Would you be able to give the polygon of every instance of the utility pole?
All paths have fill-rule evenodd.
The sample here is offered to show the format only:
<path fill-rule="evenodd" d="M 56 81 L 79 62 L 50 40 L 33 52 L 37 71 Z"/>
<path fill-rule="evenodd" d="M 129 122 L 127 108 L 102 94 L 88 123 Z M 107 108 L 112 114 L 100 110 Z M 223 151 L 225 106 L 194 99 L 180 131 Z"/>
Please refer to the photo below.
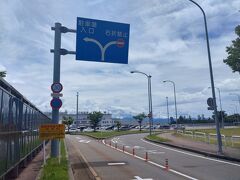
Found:
<path fill-rule="evenodd" d="M 76 111 L 76 123 L 78 120 L 78 101 L 79 93 L 77 91 L 77 96 L 76 94 L 77 98 Z"/>

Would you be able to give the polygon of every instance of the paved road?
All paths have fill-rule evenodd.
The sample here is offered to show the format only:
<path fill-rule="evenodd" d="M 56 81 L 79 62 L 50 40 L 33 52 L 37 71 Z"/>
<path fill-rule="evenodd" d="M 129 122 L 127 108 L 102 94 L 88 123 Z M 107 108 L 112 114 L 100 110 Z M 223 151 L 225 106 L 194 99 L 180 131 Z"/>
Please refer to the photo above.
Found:
<path fill-rule="evenodd" d="M 137 156 L 144 157 L 145 151 L 149 151 L 149 159 L 155 163 L 165 165 L 165 159 L 168 159 L 170 169 L 172 169 L 197 179 L 203 179 L 210 180 L 208 179 L 215 180 L 213 179 L 222 180 L 230 179 L 233 180 L 240 180 L 240 163 L 231 162 L 209 158 L 196 154 L 185 151 L 180 150 L 171 148 L 153 143 L 143 140 L 144 134 L 139 134 L 135 135 L 127 135 L 111 139 L 112 143 L 116 143 L 120 146 L 124 145 L 129 147 L 130 149 L 135 147 L 135 151 Z"/>
<path fill-rule="evenodd" d="M 150 179 L 159 180 L 177 180 L 186 179 L 186 178 L 170 171 L 168 171 L 155 165 L 149 163 L 135 157 L 131 155 L 120 152 L 115 149 L 105 145 L 100 141 L 100 142 L 84 136 L 76 135 L 66 135 L 66 143 L 69 149 L 75 149 L 79 152 L 75 154 L 77 155 L 82 154 L 99 177 L 104 180 L 130 180 L 134 179 L 139 180 L 152 180 Z M 80 164 L 78 168 L 81 168 Z"/>
<path fill-rule="evenodd" d="M 87 160 L 99 177 L 105 180 L 112 179 L 116 180 L 119 179 L 149 179 L 159 180 L 166 179 L 189 179 L 224 180 L 228 179 L 231 180 L 240 180 L 239 170 L 240 172 L 240 164 L 205 157 L 200 155 L 179 150 L 156 144 L 143 140 L 144 134 L 138 134 L 134 135 L 127 135 L 114 138 L 110 140 L 100 142 L 83 136 L 75 135 L 67 136 L 66 139 L 68 147 L 78 149 Z M 169 170 L 165 170 L 165 165 L 166 159 L 168 159 L 169 165 Z M 149 161 L 145 162 L 146 150 L 148 153 Z M 132 155 L 132 149 L 135 148 L 135 156 Z M 122 146 L 124 145 L 125 153 L 122 152 Z M 120 150 L 116 150 L 115 145 L 116 143 L 119 149 Z M 109 146 L 111 140 L 112 147 Z"/>

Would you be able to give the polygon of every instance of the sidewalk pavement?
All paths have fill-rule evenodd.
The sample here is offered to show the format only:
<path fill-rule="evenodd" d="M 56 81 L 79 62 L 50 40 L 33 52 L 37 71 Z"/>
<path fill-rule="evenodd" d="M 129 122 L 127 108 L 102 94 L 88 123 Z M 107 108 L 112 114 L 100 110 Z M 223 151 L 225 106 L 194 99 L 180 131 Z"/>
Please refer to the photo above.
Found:
<path fill-rule="evenodd" d="M 43 162 L 43 148 L 28 164 L 26 168 L 20 169 L 20 171 L 19 176 L 16 178 L 10 178 L 8 179 L 15 180 L 36 180 L 40 178 L 40 172 L 42 168 Z M 46 156 L 48 156 L 50 152 L 50 144 L 49 142 L 46 146 Z"/>
<path fill-rule="evenodd" d="M 239 148 L 235 148 L 223 146 L 222 148 L 223 150 L 223 154 L 220 154 L 216 151 L 218 151 L 218 146 L 213 144 L 209 144 L 204 142 L 194 141 L 193 139 L 181 137 L 174 136 L 172 133 L 162 133 L 164 134 L 159 134 L 159 137 L 162 137 L 170 140 L 170 142 L 165 142 L 161 144 L 163 144 L 168 145 L 186 150 L 206 155 L 224 159 L 236 161 L 240 162 L 240 150 Z"/>

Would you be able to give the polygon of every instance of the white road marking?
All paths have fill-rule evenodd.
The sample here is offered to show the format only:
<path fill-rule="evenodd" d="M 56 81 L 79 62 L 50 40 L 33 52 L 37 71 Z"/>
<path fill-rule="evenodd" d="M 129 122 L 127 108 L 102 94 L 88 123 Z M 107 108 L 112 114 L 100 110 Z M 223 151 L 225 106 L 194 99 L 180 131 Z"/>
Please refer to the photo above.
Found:
<path fill-rule="evenodd" d="M 117 163 L 108 163 L 109 166 L 121 165 L 125 165 L 127 163 L 121 162 Z"/>
<path fill-rule="evenodd" d="M 182 173 L 174 170 L 172 169 L 170 169 L 168 170 L 174 173 L 187 178 L 193 180 L 199 180 L 195 178 Z M 116 149 L 113 147 L 105 143 L 105 140 L 102 140 L 102 143 L 109 147 L 124 153 L 129 155 L 133 156 L 132 153 L 130 153 L 126 151 L 123 152 L 121 149 Z M 152 161 L 148 161 L 148 163 L 152 164 L 163 169 L 165 169 L 165 166 L 163 166 Z M 134 156 L 135 158 L 145 161 L 145 159 L 139 156 L 135 155 Z"/>
<path fill-rule="evenodd" d="M 76 139 L 82 139 L 80 137 L 76 137 Z"/>
<path fill-rule="evenodd" d="M 166 152 L 163 152 L 155 150 L 148 150 L 148 153 L 153 154 L 164 154 Z"/>
<path fill-rule="evenodd" d="M 200 158 L 208 160 L 217 162 L 222 163 L 228 164 L 231 165 L 240 167 L 240 164 L 233 163 L 221 160 L 214 159 L 198 155 L 197 155 L 190 153 L 189 153 L 182 151 L 171 148 L 166 147 L 152 143 L 147 141 L 143 139 L 141 139 L 143 142 L 159 147 L 169 150 L 181 153 L 187 155 Z"/>
<path fill-rule="evenodd" d="M 135 146 L 132 148 L 139 149 L 146 149 L 143 147 L 139 146 Z"/>
<path fill-rule="evenodd" d="M 144 179 L 138 176 L 133 176 L 137 179 L 132 179 L 135 180 L 154 180 L 151 178 L 144 178 Z"/>
<path fill-rule="evenodd" d="M 84 143 L 89 143 L 91 141 L 87 140 L 80 140 L 77 142 Z"/>

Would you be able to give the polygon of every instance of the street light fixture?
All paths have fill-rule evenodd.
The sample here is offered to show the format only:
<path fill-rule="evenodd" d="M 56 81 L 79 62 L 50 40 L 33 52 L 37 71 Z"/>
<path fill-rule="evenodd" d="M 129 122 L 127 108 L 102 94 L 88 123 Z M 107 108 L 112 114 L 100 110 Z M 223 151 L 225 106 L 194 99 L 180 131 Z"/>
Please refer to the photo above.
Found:
<path fill-rule="evenodd" d="M 175 112 L 176 124 L 178 128 L 177 112 L 177 107 L 176 96 L 175 83 L 173 81 L 169 80 L 164 80 L 163 83 L 169 82 L 173 84 L 174 90 L 174 94 L 175 108 Z"/>
<path fill-rule="evenodd" d="M 210 77 L 211 81 L 212 93 L 214 109 L 215 117 L 216 127 L 218 143 L 218 153 L 221 154 L 222 154 L 222 140 L 219 126 L 219 122 L 217 114 L 216 98 L 215 93 L 214 82 L 212 66 L 211 57 L 209 41 L 208 34 L 207 24 L 206 17 L 205 13 L 203 9 L 199 4 L 192 0 L 188 0 L 197 6 L 201 11 L 203 13 L 205 29 L 205 33 L 207 45 L 208 58 L 209 62 Z"/>
<path fill-rule="evenodd" d="M 148 80 L 148 93 L 149 109 L 149 115 L 148 113 L 149 121 L 149 133 L 151 136 L 152 132 L 152 101 L 151 86 L 151 75 L 147 75 L 146 73 L 139 71 L 130 71 L 130 73 L 138 73 L 142 74 L 146 76 Z"/>

